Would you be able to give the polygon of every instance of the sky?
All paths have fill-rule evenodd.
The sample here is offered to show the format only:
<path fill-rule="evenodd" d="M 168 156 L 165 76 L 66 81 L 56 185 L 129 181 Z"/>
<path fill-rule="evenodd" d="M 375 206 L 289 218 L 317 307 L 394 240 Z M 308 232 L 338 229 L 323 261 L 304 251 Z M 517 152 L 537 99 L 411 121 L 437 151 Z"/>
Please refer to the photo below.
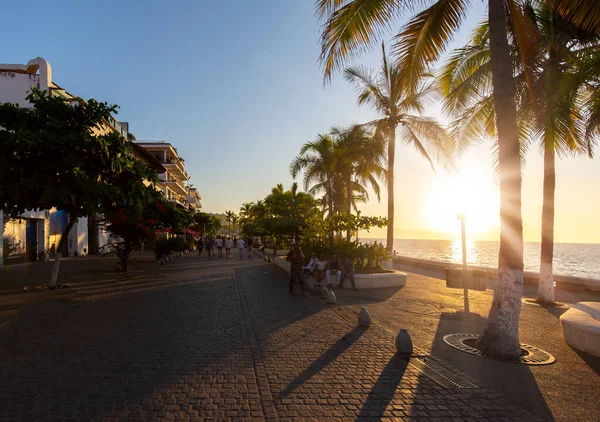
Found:
<path fill-rule="evenodd" d="M 242 203 L 264 198 L 278 182 L 288 186 L 293 182 L 288 166 L 303 144 L 333 127 L 365 122 L 377 116 L 371 109 L 357 106 L 355 89 L 338 73 L 329 84 L 323 84 L 323 71 L 318 61 L 320 24 L 315 17 L 313 0 L 201 1 L 117 1 L 89 2 L 56 0 L 51 2 L 10 2 L 3 5 L 3 39 L 0 63 L 24 63 L 39 55 L 51 63 L 54 81 L 75 95 L 120 105 L 118 120 L 127 121 L 138 140 L 162 140 L 172 143 L 183 157 L 192 182 L 202 195 L 204 212 L 237 211 Z M 455 239 L 461 233 L 456 211 L 466 211 L 469 237 L 476 240 L 498 240 L 499 193 L 492 169 L 491 143 L 483 141 L 460 158 L 460 172 L 451 174 L 432 168 L 412 150 L 400 145 L 396 151 L 395 238 Z M 556 242 L 600 243 L 600 224 L 596 221 L 600 204 L 600 166 L 598 161 L 580 157 L 557 162 L 556 214 L 555 231 Z M 531 147 L 523 175 L 523 212 L 525 241 L 540 241 L 542 184 L 542 160 L 538 147 Z M 482 2 L 474 2 L 469 18 L 449 48 L 464 45 L 472 28 L 486 13 Z M 362 215 L 387 215 L 385 191 L 379 204 L 373 195 L 370 202 L 361 206 Z M 378 48 L 355 59 L 347 64 L 379 67 Z M 435 105 L 425 113 L 444 122 L 448 120 Z M 370 237 L 385 236 L 385 230 L 371 230 Z M 405 20 L 401 20 L 392 27 L 397 30 Z"/>

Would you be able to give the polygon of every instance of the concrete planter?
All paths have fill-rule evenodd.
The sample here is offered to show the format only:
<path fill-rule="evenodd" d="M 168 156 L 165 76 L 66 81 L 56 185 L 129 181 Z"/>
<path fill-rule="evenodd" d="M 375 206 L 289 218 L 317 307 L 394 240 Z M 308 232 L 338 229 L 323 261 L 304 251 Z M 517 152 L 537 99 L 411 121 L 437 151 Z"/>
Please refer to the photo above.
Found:
<path fill-rule="evenodd" d="M 401 287 L 406 285 L 407 274 L 399 271 L 387 271 L 382 273 L 368 274 L 355 274 L 355 284 L 357 289 L 381 288 L 390 287 Z M 279 267 L 289 273 L 291 264 L 282 257 L 278 257 L 272 261 Z M 343 284 L 344 288 L 352 288 L 351 282 L 349 279 L 345 279 Z"/>

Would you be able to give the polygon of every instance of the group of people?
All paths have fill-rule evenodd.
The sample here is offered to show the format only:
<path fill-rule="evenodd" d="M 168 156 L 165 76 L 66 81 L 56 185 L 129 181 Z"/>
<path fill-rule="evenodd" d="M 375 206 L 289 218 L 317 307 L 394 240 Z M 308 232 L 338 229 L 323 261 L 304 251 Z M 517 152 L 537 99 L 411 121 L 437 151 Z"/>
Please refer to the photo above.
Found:
<path fill-rule="evenodd" d="M 243 258 L 244 249 L 248 247 L 248 257 L 251 258 L 253 253 L 253 241 L 252 237 L 248 237 L 247 241 L 240 237 L 239 240 L 236 236 L 232 239 L 228 236 L 217 235 L 214 239 L 211 235 L 205 238 L 201 237 L 197 240 L 198 253 L 201 257 L 205 248 L 208 257 L 215 256 L 215 248 L 216 250 L 216 256 L 221 257 L 230 257 L 233 245 L 236 245 L 239 251 L 240 258 Z M 225 249 L 225 253 L 223 256 L 223 249 Z"/>
<path fill-rule="evenodd" d="M 287 255 L 286 259 L 291 262 L 289 291 L 293 293 L 294 287 L 294 283 L 299 283 L 301 287 L 302 295 L 306 297 L 305 280 L 309 277 L 314 277 L 317 286 L 322 287 L 326 282 L 326 287 L 330 288 L 334 285 L 343 289 L 343 284 L 346 278 L 350 279 L 353 289 L 356 289 L 354 277 L 354 261 L 350 256 L 346 256 L 340 261 L 338 257 L 334 254 L 327 259 L 323 253 L 318 257 L 313 253 L 307 265 L 304 265 L 305 259 L 299 244 L 296 242 L 292 242 L 292 247 Z"/>

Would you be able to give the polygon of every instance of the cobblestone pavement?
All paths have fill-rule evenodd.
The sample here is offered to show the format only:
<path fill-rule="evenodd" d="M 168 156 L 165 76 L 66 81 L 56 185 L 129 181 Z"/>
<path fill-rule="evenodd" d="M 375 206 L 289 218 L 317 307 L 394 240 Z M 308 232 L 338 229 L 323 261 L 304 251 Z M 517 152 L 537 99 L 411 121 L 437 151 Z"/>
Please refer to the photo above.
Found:
<path fill-rule="evenodd" d="M 141 276 L 105 286 L 91 286 L 67 296 L 0 313 L 0 418 L 4 420 L 193 420 L 197 419 L 316 420 L 387 420 L 537 420 L 541 419 L 464 374 L 454 373 L 478 388 L 449 386 L 422 371 L 423 364 L 434 364 L 427 351 L 417 350 L 410 362 L 395 355 L 393 335 L 377 324 L 367 329 L 356 328 L 356 315 L 346 308 L 325 305 L 322 299 L 312 294 L 305 298 L 287 293 L 284 272 L 257 259 L 226 259 L 186 256 Z M 447 371 L 453 368 L 432 366 Z"/>

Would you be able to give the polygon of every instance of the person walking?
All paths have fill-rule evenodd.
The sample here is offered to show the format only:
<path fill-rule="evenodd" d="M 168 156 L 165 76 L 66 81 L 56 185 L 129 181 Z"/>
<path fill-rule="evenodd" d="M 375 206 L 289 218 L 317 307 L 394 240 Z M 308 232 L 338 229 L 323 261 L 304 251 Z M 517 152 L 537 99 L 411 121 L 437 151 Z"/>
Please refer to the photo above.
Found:
<path fill-rule="evenodd" d="M 214 250 L 213 252 L 214 243 L 212 237 L 208 237 L 205 244 L 207 252 L 207 255 L 210 259 L 211 255 L 214 256 Z"/>
<path fill-rule="evenodd" d="M 222 236 L 218 236 L 216 240 L 217 251 L 218 253 L 218 257 L 223 257 L 222 251 L 224 244 Z"/>
<path fill-rule="evenodd" d="M 203 251 L 204 243 L 202 237 L 200 237 L 197 242 L 198 251 L 198 255 L 201 256 Z"/>
<path fill-rule="evenodd" d="M 253 247 L 253 238 L 251 235 L 248 239 L 248 258 L 250 258 L 252 257 Z"/>
<path fill-rule="evenodd" d="M 245 246 L 245 242 L 244 242 L 243 238 L 239 238 L 237 242 L 237 246 L 239 251 L 239 257 L 242 258 L 243 258 L 243 254 Z"/>
<path fill-rule="evenodd" d="M 297 280 L 300 284 L 302 296 L 307 296 L 305 289 L 305 285 L 303 275 L 303 270 L 304 258 L 300 247 L 297 242 L 291 242 L 292 248 L 288 253 L 286 257 L 286 260 L 291 262 L 290 275 L 290 279 L 289 290 L 290 294 L 294 294 L 294 284 Z"/>
<path fill-rule="evenodd" d="M 232 241 L 228 236 L 225 241 L 225 249 L 226 257 L 230 257 L 231 255 Z"/>

